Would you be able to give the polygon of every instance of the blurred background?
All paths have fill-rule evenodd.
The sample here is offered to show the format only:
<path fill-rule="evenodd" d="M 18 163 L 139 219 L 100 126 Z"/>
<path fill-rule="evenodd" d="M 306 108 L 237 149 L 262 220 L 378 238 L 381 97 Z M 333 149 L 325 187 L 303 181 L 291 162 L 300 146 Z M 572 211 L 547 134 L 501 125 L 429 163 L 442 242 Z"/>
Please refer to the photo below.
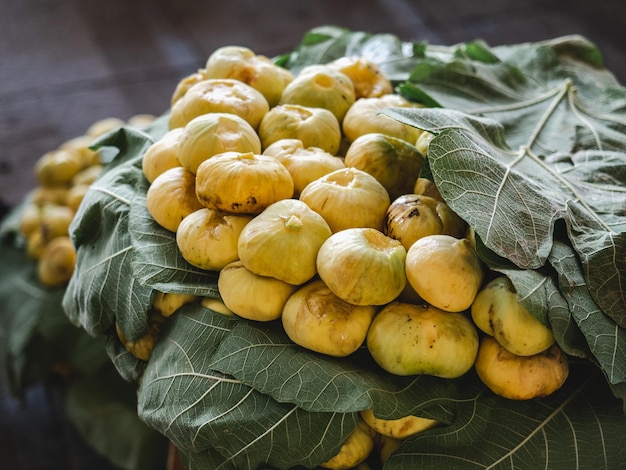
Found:
<path fill-rule="evenodd" d="M 231 0 L 223 2 L 184 0 L 104 0 L 0 0 L 0 216 L 19 203 L 36 184 L 33 167 L 39 157 L 67 140 L 83 134 L 93 122 L 113 116 L 125 120 L 136 114 L 161 114 L 167 110 L 171 95 L 179 79 L 202 67 L 212 50 L 230 44 L 246 46 L 270 58 L 293 49 L 309 29 L 322 25 L 335 25 L 375 33 L 393 33 L 403 40 L 423 40 L 433 44 L 451 45 L 481 38 L 491 46 L 549 39 L 577 33 L 594 42 L 603 54 L 606 66 L 626 85 L 626 49 L 623 42 L 626 25 L 626 3 L 622 0 L 570 0 L 564 4 L 561 0 L 483 0 L 479 3 L 456 0 L 321 0 L 305 1 L 269 0 Z M 3 392 L 0 380 L 0 415 L 1 467 L 16 470 L 109 468 L 107 463 L 89 454 L 75 430 L 64 420 L 58 397 L 39 387 L 31 391 L 22 405 Z"/>

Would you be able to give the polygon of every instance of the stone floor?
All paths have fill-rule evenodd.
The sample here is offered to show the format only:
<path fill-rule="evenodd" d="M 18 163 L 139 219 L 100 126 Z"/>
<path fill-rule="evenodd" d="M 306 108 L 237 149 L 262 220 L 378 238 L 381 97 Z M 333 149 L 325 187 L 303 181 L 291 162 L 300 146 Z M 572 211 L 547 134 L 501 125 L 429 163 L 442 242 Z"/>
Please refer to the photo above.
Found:
<path fill-rule="evenodd" d="M 325 24 L 334 24 L 356 30 L 393 33 L 405 40 L 425 40 L 431 43 L 448 45 L 480 38 L 493 45 L 543 40 L 570 34 L 580 34 L 594 42 L 603 54 L 607 68 L 613 71 L 620 82 L 626 84 L 626 2 L 619 0 L 588 1 L 582 0 L 486 0 L 471 2 L 456 0 L 323 0 L 290 2 L 286 0 L 232 0 L 225 2 L 182 0 L 109 0 L 105 2 L 89 0 L 42 0 L 34 1 L 0 0 L 0 214 L 19 203 L 35 183 L 33 165 L 40 156 L 70 138 L 80 135 L 96 120 L 112 116 L 126 119 L 140 113 L 161 114 L 167 109 L 170 96 L 178 80 L 201 66 L 216 47 L 229 44 L 243 45 L 270 57 L 292 49 L 308 29 Z M 67 433 L 49 394 L 38 388 L 29 394 L 25 409 L 21 409 L 4 393 L 0 393 L 0 442 L 16 444 L 11 448 L 3 445 L 0 467 L 16 470 L 83 469 L 102 468 L 81 458 L 58 459 L 59 448 L 82 456 L 84 449 L 67 445 Z M 36 449 L 37 437 L 48 445 Z M 9 454 L 22 448 L 19 458 Z"/>

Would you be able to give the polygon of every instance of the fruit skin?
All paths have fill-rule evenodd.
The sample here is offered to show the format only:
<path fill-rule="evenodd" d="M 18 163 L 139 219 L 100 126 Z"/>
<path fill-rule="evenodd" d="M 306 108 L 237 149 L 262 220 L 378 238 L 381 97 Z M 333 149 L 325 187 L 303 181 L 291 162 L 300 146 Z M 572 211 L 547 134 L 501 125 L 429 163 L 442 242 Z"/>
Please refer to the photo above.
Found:
<path fill-rule="evenodd" d="M 422 131 L 418 129 L 399 122 L 381 113 L 385 108 L 394 107 L 421 107 L 421 105 L 408 101 L 400 95 L 394 94 L 389 94 L 378 97 L 357 99 L 347 112 L 342 122 L 342 126 L 343 132 L 348 141 L 352 142 L 362 135 L 369 133 L 380 133 L 398 138 L 406 141 L 410 143 L 415 143 Z"/>
<path fill-rule="evenodd" d="M 352 469 L 366 460 L 374 448 L 374 444 L 375 432 L 365 423 L 360 419 L 356 427 L 344 442 L 336 455 L 327 461 L 320 464 L 320 467 L 335 470 L 345 470 Z"/>
<path fill-rule="evenodd" d="M 238 259 L 238 239 L 245 226 L 252 220 L 251 216 L 224 213 L 212 209 L 202 208 L 186 216 L 179 225 L 176 232 L 176 242 L 179 250 L 184 259 L 192 265 L 201 269 L 218 271 L 230 263 Z"/>
<path fill-rule="evenodd" d="M 298 198 L 302 191 L 308 184 L 316 179 L 339 169 L 346 168 L 342 158 L 334 156 L 320 148 L 314 147 L 305 147 L 299 139 L 282 139 L 275 142 L 269 146 L 263 151 L 263 155 L 268 155 L 277 158 L 287 169 L 291 175 L 294 182 L 294 197 Z"/>
<path fill-rule="evenodd" d="M 118 322 L 116 320 L 116 332 L 120 341 L 128 352 L 136 358 L 140 360 L 147 361 L 149 360 L 160 333 L 162 326 L 165 321 L 165 318 L 153 309 L 148 314 L 148 328 L 144 335 L 134 340 L 131 340 L 125 337 Z"/>
<path fill-rule="evenodd" d="M 201 163 L 196 172 L 196 194 L 198 199 L 205 207 L 231 213 L 242 214 L 258 214 L 275 202 L 292 197 L 294 190 L 293 180 L 287 169 L 275 158 L 261 154 L 234 152 L 226 152 L 215 156 Z"/>
<path fill-rule="evenodd" d="M 302 69 L 298 76 L 287 85 L 283 91 L 279 104 L 295 104 L 309 107 L 329 109 L 341 123 L 345 114 L 356 99 L 353 83 L 348 76 L 337 69 L 324 65 L 311 65 Z"/>
<path fill-rule="evenodd" d="M 189 294 L 157 292 L 152 302 L 152 306 L 154 310 L 164 317 L 167 318 L 174 314 L 176 311 L 184 305 L 198 301 L 200 297 L 190 294 Z"/>
<path fill-rule="evenodd" d="M 379 181 L 367 172 L 354 168 L 343 168 L 332 172 L 321 177 L 307 185 L 301 193 L 299 199 L 325 218 L 334 233 L 348 228 L 367 227 L 383 231 L 384 217 L 390 202 L 388 193 Z"/>
<path fill-rule="evenodd" d="M 418 433 L 432 428 L 438 425 L 439 421 L 428 418 L 409 415 L 400 418 L 392 419 L 385 419 L 376 417 L 372 409 L 360 411 L 361 418 L 373 429 L 380 434 L 396 439 L 404 439 Z"/>
<path fill-rule="evenodd" d="M 261 142 L 255 130 L 248 122 L 236 115 L 225 113 L 209 113 L 193 119 L 183 128 L 183 132 L 179 139 L 176 150 L 177 156 L 182 166 L 194 175 L 201 163 L 215 155 L 227 152 L 237 152 L 244 153 L 251 152 L 257 154 L 261 152 Z"/>
<path fill-rule="evenodd" d="M 35 175 L 40 184 L 44 186 L 51 186 L 69 184 L 75 175 L 79 173 L 83 168 L 83 163 L 79 154 L 70 150 L 56 149 L 42 155 L 37 161 L 35 165 Z"/>
<path fill-rule="evenodd" d="M 378 308 L 372 306 L 359 306 L 348 303 L 336 296 L 321 280 L 317 279 L 303 286 L 291 295 L 285 304 L 282 314 L 282 322 L 284 330 L 293 342 L 307 349 L 334 357 L 344 357 L 353 353 L 363 344 L 372 320 Z"/>
<path fill-rule="evenodd" d="M 430 197 L 414 194 L 404 194 L 392 201 L 386 212 L 385 219 L 384 233 L 389 236 L 400 241 L 407 250 L 419 239 L 425 236 L 443 234 L 462 239 L 466 231 L 468 225 L 445 203 Z"/>
<path fill-rule="evenodd" d="M 323 108 L 308 107 L 294 104 L 284 104 L 273 107 L 264 117 L 259 127 L 258 133 L 264 149 L 275 142 L 282 139 L 297 139 L 302 141 L 304 147 L 313 147 L 320 148 L 333 155 L 337 154 L 342 140 L 341 129 L 339 122 L 333 113 Z"/>
<path fill-rule="evenodd" d="M 238 80 L 230 79 L 206 79 L 191 85 L 184 95 L 172 105 L 168 123 L 169 129 L 183 127 L 194 118 L 208 113 L 230 113 L 240 117 L 250 124 L 256 130 L 262 118 L 269 109 L 269 104 L 263 95 L 252 87 Z"/>
<path fill-rule="evenodd" d="M 195 176 L 183 167 L 175 167 L 164 172 L 155 179 L 148 189 L 146 196 L 146 206 L 149 213 L 158 224 L 165 229 L 175 233 L 180 223 L 186 216 L 203 207 L 196 196 L 195 185 Z"/>
<path fill-rule="evenodd" d="M 406 263 L 406 269 L 407 279 L 417 294 L 427 302 L 440 309 L 451 312 L 460 312 L 470 308 L 482 284 L 484 274 L 480 260 L 468 239 L 458 239 L 449 235 L 429 235 L 416 240 L 407 252 Z"/>
<path fill-rule="evenodd" d="M 388 237 L 376 229 L 368 228 L 351 228 L 334 233 L 323 244 L 319 250 L 316 263 L 319 276 L 334 293 L 345 301 L 357 305 L 384 305 L 397 298 L 406 286 L 405 264 L 406 250 L 399 242 Z"/>
<path fill-rule="evenodd" d="M 265 322 L 278 319 L 282 314 L 283 308 L 288 299 L 295 291 L 297 287 L 275 278 L 254 274 L 246 268 L 241 261 L 238 260 L 224 267 L 220 272 L 218 279 L 218 289 L 225 306 L 232 312 L 238 316 L 249 320 Z"/>
<path fill-rule="evenodd" d="M 528 400 L 547 396 L 553 393 L 563 385 L 569 374 L 569 367 L 566 355 L 556 343 L 543 352 L 530 356 L 520 356 L 511 353 L 501 346 L 493 337 L 487 335 L 482 338 L 475 366 L 478 376 L 489 389 L 498 395 L 513 400 Z"/>
<path fill-rule="evenodd" d="M 555 341 L 552 331 L 517 301 L 517 295 L 512 283 L 507 276 L 499 276 L 485 285 L 477 295 L 471 307 L 471 315 L 474 322 L 479 329 L 496 339 L 498 343 L 510 352 L 517 355 L 528 356 L 542 352 L 551 346 Z"/>
<path fill-rule="evenodd" d="M 311 279 L 317 272 L 316 261 L 319 249 L 331 234 L 330 228 L 325 220 L 301 201 L 294 199 L 285 199 L 272 204 L 248 223 L 241 233 L 238 242 L 238 251 L 239 257 L 247 269 L 258 275 L 273 277 L 293 285 L 299 285 Z"/>
<path fill-rule="evenodd" d="M 411 193 L 414 187 L 425 159 L 415 146 L 406 141 L 380 133 L 368 133 L 360 136 L 351 143 L 345 155 L 344 163 L 348 167 L 353 167 L 363 170 L 375 177 L 385 188 L 389 194 L 391 201 L 404 194 Z"/>
<path fill-rule="evenodd" d="M 380 367 L 390 373 L 403 376 L 423 374 L 446 378 L 460 377 L 472 368 L 478 351 L 479 341 L 477 330 L 471 321 L 462 313 L 446 312 L 427 304 L 417 305 L 398 302 L 392 302 L 383 308 L 373 320 L 367 335 L 367 346 L 373 358 Z"/>

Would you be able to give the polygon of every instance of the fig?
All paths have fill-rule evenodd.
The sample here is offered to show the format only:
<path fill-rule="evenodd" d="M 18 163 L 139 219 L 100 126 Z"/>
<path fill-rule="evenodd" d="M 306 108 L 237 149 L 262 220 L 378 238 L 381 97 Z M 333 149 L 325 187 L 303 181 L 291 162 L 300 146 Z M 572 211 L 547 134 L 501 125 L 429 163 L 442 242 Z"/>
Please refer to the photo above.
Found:
<path fill-rule="evenodd" d="M 368 227 L 383 231 L 385 213 L 390 203 L 389 195 L 380 182 L 370 174 L 355 168 L 343 168 L 332 172 L 311 182 L 302 190 L 299 199 L 321 215 L 328 223 L 333 233 L 349 228 Z"/>
<path fill-rule="evenodd" d="M 177 148 L 179 140 L 183 132 L 183 128 L 177 128 L 167 132 L 159 139 L 150 145 L 145 152 L 142 161 L 142 171 L 148 182 L 152 183 L 157 176 L 169 169 L 181 166 L 177 153 Z"/>
<path fill-rule="evenodd" d="M 283 308 L 288 299 L 295 291 L 297 287 L 286 282 L 272 277 L 257 275 L 247 269 L 239 259 L 227 265 L 220 271 L 218 279 L 218 289 L 222 300 L 227 309 L 240 317 L 255 321 L 270 321 L 278 319 L 282 314 Z"/>
<path fill-rule="evenodd" d="M 317 270 L 320 277 L 326 284 L 330 290 L 343 300 L 356 305 L 384 305 L 397 298 L 406 286 L 405 261 L 406 251 L 400 242 L 386 236 L 381 232 L 372 228 L 351 228 L 334 233 L 322 244 L 317 257 Z"/>
<path fill-rule="evenodd" d="M 425 236 L 443 234 L 462 239 L 466 231 L 468 225 L 445 203 L 430 197 L 413 194 L 405 194 L 392 201 L 385 215 L 384 233 L 390 237 L 400 241 L 407 251 L 419 239 Z"/>
<path fill-rule="evenodd" d="M 230 78 L 239 80 L 254 88 L 264 95 L 270 107 L 276 107 L 285 88 L 294 78 L 291 72 L 279 66 L 267 57 L 257 54 L 252 50 L 241 46 L 230 45 L 218 48 L 208 58 L 202 73 L 207 78 Z"/>
<path fill-rule="evenodd" d="M 376 63 L 361 56 L 344 56 L 328 63 L 329 67 L 334 68 L 345 74 L 352 82 L 354 87 L 356 99 L 363 98 L 379 97 L 393 92 L 393 87 L 391 82 Z"/>
<path fill-rule="evenodd" d="M 357 99 L 347 112 L 342 122 L 343 133 L 348 140 L 352 142 L 362 135 L 370 133 L 380 133 L 401 139 L 414 144 L 422 131 L 414 127 L 402 123 L 380 113 L 386 108 L 393 108 L 422 107 L 419 104 L 410 102 L 398 94 L 388 94 L 379 97 L 365 98 Z"/>
<path fill-rule="evenodd" d="M 195 174 L 199 165 L 204 161 L 215 155 L 227 152 L 238 152 L 242 153 L 251 152 L 257 154 L 261 152 L 261 142 L 255 130 L 248 122 L 236 115 L 225 113 L 210 113 L 193 119 L 184 127 L 176 149 L 176 153 L 182 166 L 190 172 Z"/>
<path fill-rule="evenodd" d="M 517 355 L 526 356 L 537 354 L 549 348 L 555 341 L 552 330 L 529 311 L 517 300 L 517 294 L 513 285 L 509 278 L 505 276 L 498 276 L 486 284 L 478 293 L 471 307 L 471 316 L 477 327 L 485 333 L 493 337 L 502 346 L 510 352 Z"/>
<path fill-rule="evenodd" d="M 264 150 L 262 154 L 272 156 L 276 158 L 285 166 L 291 175 L 294 182 L 294 197 L 298 197 L 303 189 L 312 181 L 336 170 L 345 168 L 344 162 L 341 158 L 334 156 L 320 148 L 312 147 L 305 148 L 300 140 L 296 139 L 283 139 L 273 143 Z"/>
<path fill-rule="evenodd" d="M 39 259 L 37 266 L 37 272 L 38 278 L 43 285 L 50 287 L 57 287 L 65 285 L 70 279 L 74 271 L 76 260 L 76 251 L 69 236 L 65 235 L 54 238 L 46 245 Z"/>
<path fill-rule="evenodd" d="M 56 149 L 48 152 L 41 156 L 35 164 L 35 172 L 38 182 L 43 186 L 55 186 L 59 185 L 70 184 L 75 175 L 79 173 L 83 168 L 83 163 L 81 160 L 80 155 L 73 151 L 69 150 Z"/>
<path fill-rule="evenodd" d="M 239 237 L 238 246 L 239 257 L 246 268 L 258 275 L 273 277 L 294 285 L 299 285 L 311 279 L 317 272 L 316 261 L 320 247 L 331 236 L 331 231 L 326 221 L 303 202 L 296 199 L 285 199 L 272 204 L 246 225 Z"/>
<path fill-rule="evenodd" d="M 423 374 L 446 378 L 455 378 L 463 375 L 472 368 L 478 351 L 479 339 L 476 327 L 463 313 L 447 312 L 428 304 L 417 305 L 394 301 L 383 308 L 372 321 L 366 340 L 367 347 L 376 363 L 384 370 L 393 374 L 402 376 Z"/>
<path fill-rule="evenodd" d="M 392 438 L 401 440 L 421 432 L 432 428 L 438 425 L 439 421 L 433 419 L 411 415 L 393 419 L 386 419 L 377 417 L 372 409 L 360 411 L 361 418 L 373 429 L 380 434 Z"/>
<path fill-rule="evenodd" d="M 283 307 L 282 316 L 282 322 L 285 332 L 294 343 L 309 350 L 335 357 L 344 357 L 356 352 L 364 342 L 373 317 L 376 313 L 377 307 L 368 305 L 362 306 L 351 304 L 341 299 L 333 293 L 323 281 L 316 279 L 302 286 L 290 296 Z"/>
<path fill-rule="evenodd" d="M 164 317 L 167 318 L 174 314 L 176 311 L 184 305 L 198 301 L 198 296 L 190 294 L 176 293 L 168 293 L 157 291 L 153 300 L 152 301 L 152 308 Z"/>
<path fill-rule="evenodd" d="M 315 108 L 323 108 L 332 112 L 340 123 L 355 99 L 355 93 L 354 86 L 350 78 L 335 68 L 324 65 L 311 65 L 302 69 L 299 75 L 284 88 L 279 104 L 293 104 Z"/>
<path fill-rule="evenodd" d="M 180 223 L 186 216 L 203 207 L 196 196 L 195 185 L 195 176 L 183 167 L 176 167 L 165 171 L 154 180 L 148 189 L 146 195 L 146 208 L 154 220 L 162 227 L 172 232 L 176 232 Z"/>
<path fill-rule="evenodd" d="M 197 170 L 196 177 L 196 194 L 198 199 L 205 207 L 227 212 L 241 214 L 258 214 L 274 202 L 293 197 L 294 184 L 291 176 L 287 169 L 274 157 L 248 152 L 226 152 L 215 156 L 201 163 Z"/>
<path fill-rule="evenodd" d="M 475 363 L 475 369 L 480 379 L 491 391 L 500 396 L 513 400 L 528 400 L 548 396 L 560 388 L 565 382 L 569 374 L 569 365 L 566 355 L 556 343 L 540 353 L 529 356 L 521 356 L 511 353 L 498 343 L 493 337 L 487 335 L 482 338 L 478 354 Z"/>
<path fill-rule="evenodd" d="M 407 252 L 406 261 L 406 272 L 408 281 L 419 296 L 427 302 L 440 309 L 451 312 L 459 312 L 470 308 L 482 284 L 484 274 L 480 260 L 470 243 L 467 239 L 458 239 L 449 235 L 427 235 L 414 242 Z"/>
<path fill-rule="evenodd" d="M 267 101 L 261 93 L 252 87 L 238 80 L 230 79 L 207 79 L 198 82 L 189 87 L 185 94 L 172 105 L 168 123 L 169 129 L 183 127 L 193 119 L 199 116 L 211 113 L 227 113 L 237 115 L 246 121 L 256 130 L 262 118 L 269 109 Z"/>
<path fill-rule="evenodd" d="M 365 171 L 375 177 L 385 188 L 389 194 L 391 201 L 404 194 L 412 192 L 425 159 L 415 146 L 403 140 L 380 133 L 368 133 L 360 136 L 353 141 L 346 152 L 344 162 L 346 167 L 353 167 Z"/>
<path fill-rule="evenodd" d="M 191 213 L 183 218 L 176 231 L 176 243 L 182 257 L 193 266 L 206 270 L 218 271 L 230 263 L 238 259 L 238 239 L 243 229 L 252 218 L 251 216 L 225 213 L 213 209 L 203 208 Z"/>
<path fill-rule="evenodd" d="M 280 139 L 297 139 L 302 141 L 304 147 L 317 147 L 333 155 L 337 154 L 342 140 L 341 129 L 339 122 L 333 113 L 323 108 L 315 108 L 292 104 L 284 104 L 273 107 L 263 118 L 258 131 L 264 149 Z"/>
<path fill-rule="evenodd" d="M 336 455 L 330 459 L 320 464 L 320 467 L 335 470 L 346 470 L 354 468 L 366 460 L 374 448 L 374 443 L 375 433 L 367 424 L 360 420 L 355 428 L 344 442 Z"/>
<path fill-rule="evenodd" d="M 434 181 L 424 177 L 418 177 L 416 181 L 413 189 L 410 193 L 416 194 L 418 195 L 431 197 L 441 202 L 445 202 L 438 189 Z"/>

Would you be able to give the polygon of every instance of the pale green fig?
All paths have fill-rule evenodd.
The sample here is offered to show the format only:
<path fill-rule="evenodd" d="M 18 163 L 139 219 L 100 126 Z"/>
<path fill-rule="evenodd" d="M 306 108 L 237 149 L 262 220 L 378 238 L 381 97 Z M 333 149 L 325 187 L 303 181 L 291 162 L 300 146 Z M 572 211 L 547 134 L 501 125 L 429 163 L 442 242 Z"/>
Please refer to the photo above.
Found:
<path fill-rule="evenodd" d="M 386 213 L 383 232 L 390 237 L 400 241 L 407 250 L 419 239 L 425 236 L 443 234 L 458 238 L 462 238 L 466 232 L 467 224 L 445 203 L 430 197 L 413 194 L 405 194 L 392 201 Z"/>
<path fill-rule="evenodd" d="M 192 265 L 201 269 L 218 271 L 230 263 L 238 259 L 238 239 L 244 227 L 252 220 L 251 216 L 226 213 L 208 208 L 202 208 L 186 216 L 179 225 L 176 232 L 176 242 L 180 253 L 184 259 Z"/>
<path fill-rule="evenodd" d="M 186 216 L 203 207 L 196 196 L 195 185 L 195 176 L 183 167 L 174 167 L 164 172 L 156 178 L 149 187 L 146 196 L 146 208 L 154 220 L 163 228 L 175 233 L 180 223 Z"/>
<path fill-rule="evenodd" d="M 383 369 L 393 374 L 402 376 L 423 374 L 446 378 L 455 378 L 463 375 L 472 368 L 478 351 L 479 339 L 476 327 L 463 313 L 447 312 L 427 304 L 417 305 L 398 302 L 392 302 L 383 308 L 372 321 L 367 337 L 367 347 L 376 363 Z"/>
<path fill-rule="evenodd" d="M 354 86 L 350 78 L 338 70 L 324 65 L 311 65 L 301 70 L 298 76 L 284 88 L 279 104 L 293 104 L 315 108 L 323 108 L 332 112 L 340 123 L 344 116 L 355 100 L 355 93 Z"/>
<path fill-rule="evenodd" d="M 262 119 L 258 132 L 264 149 L 280 139 L 297 139 L 302 141 L 304 147 L 314 147 L 319 148 L 335 156 L 340 148 L 342 138 L 341 129 L 339 122 L 333 113 L 323 108 L 315 108 L 292 104 L 274 106 Z"/>
<path fill-rule="evenodd" d="M 245 226 L 239 238 L 238 247 L 239 258 L 248 269 L 258 275 L 273 277 L 294 285 L 299 285 L 311 279 L 317 272 L 316 261 L 319 249 L 331 234 L 330 228 L 323 218 L 304 203 L 296 199 L 285 199 L 272 204 Z"/>
<path fill-rule="evenodd" d="M 389 194 L 391 201 L 402 195 L 412 192 L 424 161 L 424 157 L 413 145 L 406 141 L 380 133 L 370 133 L 359 136 L 351 143 L 345 155 L 344 162 L 346 167 L 353 167 L 365 171 L 375 177 L 385 188 Z"/>
<path fill-rule="evenodd" d="M 215 155 L 227 152 L 237 152 L 244 153 L 251 152 L 257 154 L 261 153 L 261 142 L 255 130 L 248 122 L 236 115 L 227 113 L 211 113 L 199 116 L 191 121 L 183 128 L 183 132 L 179 139 L 176 152 L 181 165 L 188 171 L 195 174 L 199 165 L 204 161 Z"/>
<path fill-rule="evenodd" d="M 302 191 L 299 198 L 314 210 L 324 217 L 334 233 L 348 228 L 367 227 L 382 231 L 384 226 L 384 217 L 390 202 L 389 196 L 386 190 L 378 180 L 370 174 L 355 168 L 343 168 L 332 172 L 309 183 Z"/>
<path fill-rule="evenodd" d="M 253 128 L 257 129 L 263 117 L 269 109 L 269 105 L 266 99 L 260 92 L 248 85 L 238 80 L 230 79 L 206 79 L 192 85 L 183 96 L 172 105 L 168 123 L 169 129 L 183 127 L 194 118 L 208 113 L 230 113 L 240 117 L 250 124 Z"/>
<path fill-rule="evenodd" d="M 406 261 L 406 269 L 407 279 L 417 294 L 427 302 L 440 309 L 451 312 L 460 312 L 470 308 L 482 284 L 484 274 L 480 260 L 467 239 L 460 239 L 447 235 L 430 235 L 420 238 L 412 244 L 407 252 Z"/>
<path fill-rule="evenodd" d="M 360 136 L 369 133 L 380 133 L 398 138 L 406 141 L 412 143 L 416 142 L 422 131 L 416 128 L 397 121 L 392 118 L 380 113 L 387 108 L 402 108 L 421 107 L 421 105 L 409 101 L 397 94 L 389 94 L 378 97 L 366 98 L 357 99 L 347 112 L 342 122 L 342 128 L 345 136 L 351 143 Z"/>
<path fill-rule="evenodd" d="M 275 202 L 292 197 L 294 190 L 293 180 L 286 167 L 273 157 L 260 154 L 235 152 L 226 152 L 215 156 L 200 164 L 196 173 L 196 190 L 197 198 L 205 207 L 231 213 L 244 214 L 258 214 Z"/>
<path fill-rule="evenodd" d="M 239 259 L 238 260 L 227 265 L 220 271 L 218 281 L 218 289 L 222 300 L 227 309 L 240 317 L 260 322 L 276 320 L 282 315 L 283 308 L 289 297 L 293 294 L 297 287 L 286 282 L 272 277 L 258 275 L 248 270 Z"/>
<path fill-rule="evenodd" d="M 493 337 L 487 335 L 482 338 L 479 351 L 475 363 L 475 369 L 482 382 L 494 393 L 508 399 L 515 400 L 527 400 L 544 397 L 552 394 L 564 384 L 569 374 L 569 366 L 567 356 L 556 343 L 540 353 L 529 356 L 521 356 L 513 354 L 500 345 Z"/>
<path fill-rule="evenodd" d="M 282 323 L 285 332 L 294 343 L 309 350 L 335 357 L 345 357 L 355 352 L 364 342 L 373 317 L 376 313 L 377 307 L 368 305 L 362 306 L 351 304 L 343 300 L 334 294 L 323 281 L 315 279 L 301 287 L 289 297 L 282 311 Z"/>
<path fill-rule="evenodd" d="M 278 159 L 287 169 L 291 175 L 294 182 L 294 197 L 299 197 L 300 193 L 310 182 L 334 171 L 340 169 L 345 168 L 344 162 L 341 158 L 334 156 L 320 148 L 312 147 L 305 148 L 301 141 L 297 139 L 281 139 L 268 146 L 263 152 L 264 155 L 269 155 Z"/>
<path fill-rule="evenodd" d="M 525 356 L 533 355 L 542 352 L 551 346 L 555 340 L 551 329 L 545 325 L 517 300 L 517 294 L 513 285 L 509 278 L 505 276 L 499 276 L 486 284 L 478 293 L 471 307 L 471 315 L 474 322 L 480 330 L 493 337 L 506 349 L 513 354 Z"/>
<path fill-rule="evenodd" d="M 357 305 L 384 305 L 397 298 L 406 286 L 405 261 L 406 251 L 400 242 L 386 236 L 381 232 L 372 228 L 351 228 L 334 233 L 322 244 L 317 257 L 317 270 L 320 277 L 337 296 L 350 303 Z"/>

